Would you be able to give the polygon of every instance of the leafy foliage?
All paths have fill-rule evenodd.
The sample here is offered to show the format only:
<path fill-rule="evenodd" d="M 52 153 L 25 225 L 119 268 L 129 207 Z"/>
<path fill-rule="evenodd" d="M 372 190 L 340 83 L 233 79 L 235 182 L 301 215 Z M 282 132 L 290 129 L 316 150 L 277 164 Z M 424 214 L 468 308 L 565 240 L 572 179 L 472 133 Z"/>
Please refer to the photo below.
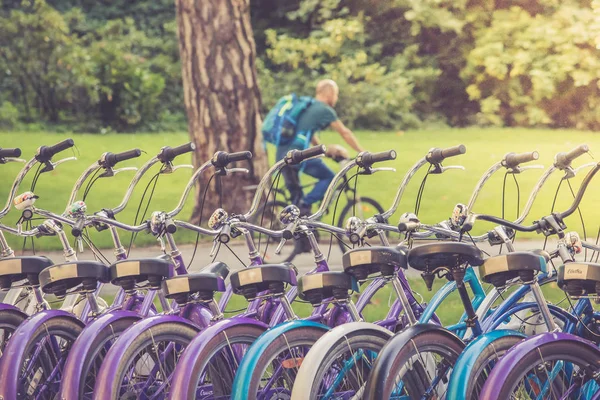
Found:
<path fill-rule="evenodd" d="M 327 77 L 337 80 L 341 90 L 338 112 L 349 126 L 368 128 L 412 128 L 430 120 L 454 126 L 473 124 L 485 125 L 570 127 L 595 129 L 600 126 L 598 65 L 600 40 L 600 0 L 312 0 L 250 0 L 258 58 L 257 62 L 265 113 L 284 93 L 312 94 L 317 80 Z M 78 0 L 0 0 L 0 104 L 10 103 L 18 111 L 7 113 L 23 122 L 69 123 L 82 132 L 181 129 L 185 123 L 174 1 L 156 0 L 151 2 Z"/>

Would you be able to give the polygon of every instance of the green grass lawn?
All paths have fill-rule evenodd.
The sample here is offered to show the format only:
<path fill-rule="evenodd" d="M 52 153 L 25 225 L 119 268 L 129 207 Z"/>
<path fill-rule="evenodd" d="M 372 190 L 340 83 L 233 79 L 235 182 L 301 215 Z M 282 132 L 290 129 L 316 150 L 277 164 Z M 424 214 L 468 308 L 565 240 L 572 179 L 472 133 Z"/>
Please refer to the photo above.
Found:
<path fill-rule="evenodd" d="M 540 151 L 539 163 L 549 167 L 556 152 L 569 150 L 582 143 L 588 143 L 593 152 L 600 148 L 600 136 L 590 132 L 558 130 L 494 129 L 469 128 L 413 131 L 409 132 L 358 132 L 359 141 L 370 151 L 397 150 L 398 156 L 396 160 L 385 165 L 396 168 L 396 172 L 381 172 L 371 176 L 361 176 L 358 182 L 358 189 L 361 194 L 373 197 L 386 207 L 390 206 L 398 186 L 408 168 L 427 153 L 431 147 L 445 147 L 461 144 L 467 145 L 467 154 L 447 161 L 447 165 L 459 164 L 466 167 L 466 171 L 452 170 L 440 175 L 433 175 L 428 178 L 419 215 L 423 222 L 432 223 L 448 218 L 455 204 L 468 202 L 472 190 L 483 172 L 508 152 Z M 187 133 L 165 134 L 111 134 L 105 135 L 1 132 L 0 147 L 21 147 L 24 158 L 30 158 L 41 144 L 53 144 L 68 137 L 75 139 L 77 161 L 65 163 L 54 171 L 41 176 L 35 192 L 41 197 L 35 205 L 56 212 L 63 212 L 72 186 L 79 174 L 105 151 L 118 152 L 138 147 L 147 152 L 136 160 L 125 162 L 123 166 L 140 166 L 164 145 L 174 146 L 187 142 Z M 133 173 L 125 172 L 115 177 L 99 180 L 87 199 L 88 210 L 93 211 L 118 205 Z M 182 190 L 191 174 L 191 170 L 179 170 L 174 174 L 160 177 L 150 210 L 170 210 L 176 205 Z M 498 172 L 489 182 L 482 192 L 475 206 L 475 212 L 499 215 L 501 211 L 503 173 Z M 600 183 L 593 182 L 582 205 L 588 233 L 594 235 L 600 222 L 600 208 L 593 205 L 600 194 Z M 547 214 L 550 208 L 555 189 L 560 177 L 557 172 L 548 182 L 540 194 L 528 221 Z M 399 210 L 392 220 L 395 224 L 401 211 L 414 211 L 416 195 L 425 171 L 423 170 L 413 178 L 403 197 Z M 153 174 L 149 173 L 141 182 L 126 210 L 119 214 L 118 219 L 132 224 L 144 187 Z M 21 164 L 0 165 L 0 200 L 5 201 L 8 190 Z M 529 170 L 517 176 L 521 191 L 521 208 L 525 203 L 530 191 L 543 170 Z M 516 200 L 514 183 L 509 176 L 507 188 L 507 217 L 512 218 L 516 213 Z M 35 242 L 38 249 L 55 249 L 60 246 L 55 238 L 41 238 Z M 563 190 L 557 202 L 557 210 L 565 209 L 572 199 L 570 192 Z M 94 234 L 95 243 L 100 247 L 111 247 L 109 233 Z M 321 137 L 323 143 L 342 143 L 341 137 L 331 132 L 324 132 Z M 196 236 L 181 230 L 177 234 L 178 243 L 192 242 Z M 137 245 L 152 244 L 155 239 L 149 235 L 140 234 L 136 241 Z M 14 209 L 2 222 L 12 226 L 20 215 Z M 184 219 L 189 217 L 194 199 L 190 198 L 179 218 Z M 581 225 L 577 218 L 572 217 L 568 222 L 570 229 L 581 231 Z M 479 222 L 474 233 L 482 233 L 491 226 Z M 576 191 L 584 174 L 573 179 L 573 186 Z M 575 165 L 593 161 L 589 156 L 583 156 Z M 9 237 L 10 244 L 18 248 L 20 242 L 17 238 Z M 29 190 L 30 181 L 25 181 L 19 192 Z M 183 156 L 178 159 L 178 163 L 189 163 L 191 158 Z M 64 156 L 74 154 L 67 151 Z"/>

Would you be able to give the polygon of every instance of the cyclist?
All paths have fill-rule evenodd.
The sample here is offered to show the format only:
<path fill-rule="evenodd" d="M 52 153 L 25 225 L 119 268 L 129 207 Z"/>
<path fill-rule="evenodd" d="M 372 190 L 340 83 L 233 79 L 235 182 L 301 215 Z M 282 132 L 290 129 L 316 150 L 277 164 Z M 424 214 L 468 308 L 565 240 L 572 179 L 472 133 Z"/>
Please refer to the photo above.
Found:
<path fill-rule="evenodd" d="M 295 149 L 303 150 L 313 145 L 321 144 L 316 134 L 320 131 L 328 127 L 338 132 L 348 145 L 359 153 L 364 150 L 352 132 L 340 121 L 334 108 L 338 100 L 339 89 L 336 83 L 330 79 L 318 81 L 315 98 L 309 100 L 306 107 L 298 117 L 293 139 L 284 145 L 278 144 L 275 158 L 280 161 L 290 149 Z M 293 203 L 299 206 L 302 215 L 309 215 L 313 204 L 322 200 L 328 187 L 334 176 L 333 171 L 325 165 L 322 159 L 317 158 L 305 162 L 299 167 L 285 167 L 282 172 Z M 310 192 L 304 195 L 299 182 L 299 170 L 319 180 Z M 343 147 L 335 145 L 328 145 L 327 155 L 331 157 L 348 158 L 348 153 Z"/>

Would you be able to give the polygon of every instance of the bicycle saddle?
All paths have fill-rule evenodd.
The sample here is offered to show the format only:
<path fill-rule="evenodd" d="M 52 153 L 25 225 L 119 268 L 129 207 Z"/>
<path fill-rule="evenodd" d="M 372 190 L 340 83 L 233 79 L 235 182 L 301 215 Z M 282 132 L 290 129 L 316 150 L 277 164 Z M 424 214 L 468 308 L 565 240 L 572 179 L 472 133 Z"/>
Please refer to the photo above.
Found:
<path fill-rule="evenodd" d="M 533 252 L 514 252 L 506 254 L 500 255 L 487 258 L 479 268 L 479 273 L 482 280 L 497 287 L 501 287 L 505 286 L 507 282 L 518 277 L 523 282 L 529 282 L 533 281 L 535 275 L 539 272 L 546 272 L 546 261 L 543 255 L 537 254 Z"/>
<path fill-rule="evenodd" d="M 344 272 L 330 271 L 328 272 L 315 273 L 302 276 L 298 281 L 298 293 L 300 298 L 309 302 L 314 306 L 321 304 L 324 300 L 333 297 L 339 300 L 344 300 L 348 298 L 348 291 L 352 291 L 359 292 L 359 287 L 357 281 L 353 276 Z"/>
<path fill-rule="evenodd" d="M 559 266 L 557 280 L 558 286 L 569 294 L 570 296 L 577 297 L 592 295 L 600 295 L 600 264 L 594 263 L 586 263 L 572 262 Z"/>
<path fill-rule="evenodd" d="M 354 249 L 349 251 L 344 254 L 342 259 L 344 271 L 353 276 L 360 281 L 366 279 L 369 275 L 381 272 L 384 276 L 392 276 L 397 268 L 407 268 L 407 259 L 406 255 L 408 250 L 406 247 L 397 248 L 381 246 Z"/>
<path fill-rule="evenodd" d="M 159 288 L 162 280 L 172 275 L 171 270 L 171 263 L 165 260 L 158 258 L 144 258 L 142 259 L 129 259 L 116 262 L 110 266 L 110 280 L 112 284 L 119 286 L 126 290 L 132 290 L 138 285 L 144 282 L 148 282 L 149 286 L 153 288 Z"/>
<path fill-rule="evenodd" d="M 226 279 L 229 274 L 229 269 L 227 265 L 225 263 L 221 262 L 214 262 L 202 268 L 199 272 L 202 273 L 214 274 L 222 278 L 223 280 Z"/>
<path fill-rule="evenodd" d="M 9 289 L 13 283 L 27 279 L 29 285 L 35 286 L 39 285 L 39 281 L 38 276 L 41 271 L 46 268 L 53 265 L 53 262 L 49 259 L 45 257 L 29 256 L 22 256 L 3 259 L 0 260 L 0 289 Z"/>
<path fill-rule="evenodd" d="M 465 243 L 445 242 L 440 243 L 435 243 L 427 244 L 411 249 L 408 253 L 408 264 L 413 268 L 425 272 L 431 272 L 438 268 L 453 269 L 468 264 L 472 266 L 480 266 L 483 262 L 483 253 L 476 247 Z"/>
<path fill-rule="evenodd" d="M 105 265 L 99 262 L 93 261 L 78 261 L 74 262 L 58 264 L 46 268 L 40 272 L 39 277 L 41 288 L 44 293 L 51 294 L 61 297 L 65 295 L 67 291 L 80 287 L 86 291 L 94 291 L 97 287 L 98 283 L 106 283 L 110 281 L 110 275 L 109 268 Z"/>
<path fill-rule="evenodd" d="M 192 295 L 197 294 L 199 299 L 205 301 L 212 300 L 215 292 L 225 292 L 225 283 L 223 278 L 217 274 L 207 273 L 193 273 L 195 274 L 182 275 L 166 279 L 162 283 L 162 289 L 166 297 L 175 299 L 177 303 L 181 305 L 190 301 Z"/>
<path fill-rule="evenodd" d="M 272 293 L 283 293 L 285 284 L 297 285 L 295 266 L 289 264 L 270 264 L 247 268 L 237 271 L 231 275 L 230 280 L 234 293 L 243 295 L 248 300 L 254 299 L 259 293 L 269 290 Z"/>

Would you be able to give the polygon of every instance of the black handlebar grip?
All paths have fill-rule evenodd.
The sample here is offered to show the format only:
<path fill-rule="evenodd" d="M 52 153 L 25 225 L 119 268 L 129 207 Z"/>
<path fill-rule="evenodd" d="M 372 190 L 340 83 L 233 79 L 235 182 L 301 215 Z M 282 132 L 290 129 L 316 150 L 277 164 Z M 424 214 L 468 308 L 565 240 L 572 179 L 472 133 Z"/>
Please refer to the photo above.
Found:
<path fill-rule="evenodd" d="M 283 230 L 282 234 L 282 238 L 289 240 L 293 238 L 293 232 L 289 229 L 287 228 Z"/>
<path fill-rule="evenodd" d="M 439 164 L 447 158 L 456 156 L 461 155 L 466 153 L 466 146 L 461 144 L 461 145 L 454 146 L 446 149 L 435 148 L 430 151 L 426 157 L 427 161 L 434 164 Z"/>
<path fill-rule="evenodd" d="M 43 162 L 50 161 L 54 155 L 65 150 L 74 146 L 74 142 L 73 139 L 67 139 L 52 146 L 42 146 L 37 150 L 36 158 L 39 162 Z"/>
<path fill-rule="evenodd" d="M 373 153 L 365 152 L 361 154 L 360 160 L 356 160 L 358 164 L 363 167 L 369 167 L 374 164 L 380 162 L 385 161 L 392 160 L 396 159 L 396 151 L 392 150 L 384 151 L 385 152 Z"/>
<path fill-rule="evenodd" d="M 166 232 L 170 234 L 174 234 L 177 230 L 177 228 L 173 220 L 169 218 L 165 222 L 165 228 Z"/>
<path fill-rule="evenodd" d="M 589 151 L 589 146 L 585 144 L 582 144 L 568 153 L 566 155 L 566 159 L 570 162 Z"/>
<path fill-rule="evenodd" d="M 514 168 L 521 164 L 539 159 L 539 154 L 536 150 L 532 152 L 518 154 L 514 153 L 508 153 L 505 157 L 504 161 L 504 165 L 508 168 Z"/>
<path fill-rule="evenodd" d="M 229 242 L 231 237 L 230 235 L 231 229 L 230 224 L 226 224 L 221 228 L 221 232 L 219 234 L 218 239 L 221 243 L 225 244 Z"/>
<path fill-rule="evenodd" d="M 78 237 L 81 236 L 82 233 L 84 228 L 85 221 L 86 220 L 82 218 L 78 220 L 72 228 L 71 232 L 74 237 Z"/>
<path fill-rule="evenodd" d="M 7 148 L 1 149 L 0 147 L 0 158 L 13 157 L 19 157 L 21 154 L 21 150 L 18 148 Z"/>
<path fill-rule="evenodd" d="M 177 146 L 179 147 L 172 148 L 168 146 L 162 148 L 157 157 L 162 162 L 169 162 L 174 160 L 178 156 L 195 150 L 195 144 L 190 142 L 183 145 Z"/>
<path fill-rule="evenodd" d="M 252 159 L 252 153 L 249 151 L 245 151 L 233 153 L 229 153 L 222 151 L 218 151 L 220 152 L 215 153 L 212 159 L 212 164 L 218 168 L 222 168 L 226 167 L 230 163 L 239 161 L 248 160 Z"/>
<path fill-rule="evenodd" d="M 291 150 L 291 159 L 287 164 L 298 164 L 302 162 L 307 159 L 321 155 L 325 154 L 327 148 L 323 145 L 318 145 L 301 151 L 295 150 Z"/>
<path fill-rule="evenodd" d="M 122 161 L 139 157 L 141 154 L 141 149 L 133 149 L 125 152 L 114 154 L 116 153 L 106 153 L 104 160 L 104 167 L 114 167 L 118 163 Z"/>

